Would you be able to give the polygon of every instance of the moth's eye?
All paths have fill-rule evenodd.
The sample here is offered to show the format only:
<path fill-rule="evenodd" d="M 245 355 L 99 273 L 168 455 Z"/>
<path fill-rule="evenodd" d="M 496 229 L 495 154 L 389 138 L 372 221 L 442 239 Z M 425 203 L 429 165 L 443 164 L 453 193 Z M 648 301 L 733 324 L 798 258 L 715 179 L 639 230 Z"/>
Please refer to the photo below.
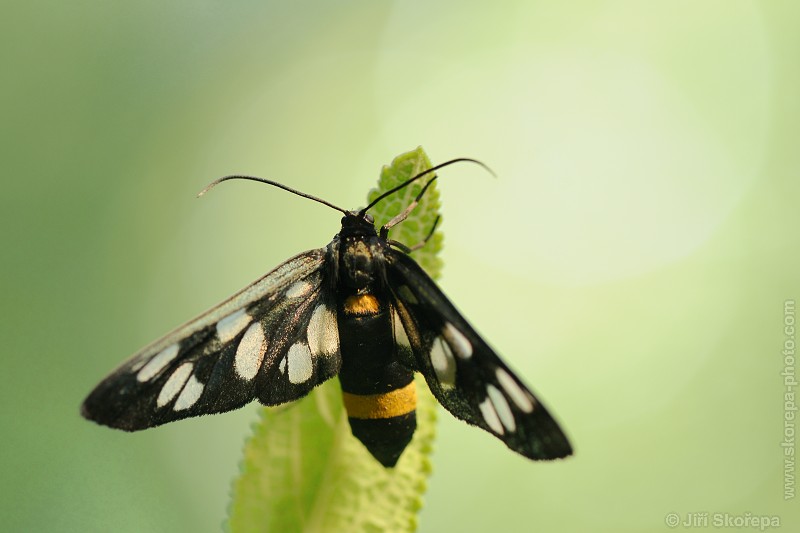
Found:
<path fill-rule="evenodd" d="M 365 214 L 365 219 L 368 223 L 373 224 L 374 224 L 374 217 L 370 214 Z"/>

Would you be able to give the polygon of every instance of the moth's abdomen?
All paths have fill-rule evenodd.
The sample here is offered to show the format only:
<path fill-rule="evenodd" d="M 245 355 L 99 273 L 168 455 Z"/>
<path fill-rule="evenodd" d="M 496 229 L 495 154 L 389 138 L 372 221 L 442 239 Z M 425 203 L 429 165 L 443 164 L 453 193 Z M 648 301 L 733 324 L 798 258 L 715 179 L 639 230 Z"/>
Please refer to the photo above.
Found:
<path fill-rule="evenodd" d="M 343 392 L 344 403 L 353 435 L 359 439 L 377 460 L 387 467 L 393 467 L 411 440 L 416 428 L 416 389 L 413 379 L 404 387 L 386 393 L 369 395 Z"/>
<path fill-rule="evenodd" d="M 353 434 L 381 464 L 387 467 L 394 466 L 411 439 L 416 428 L 416 390 L 412 372 L 397 361 L 389 307 L 373 294 L 357 294 L 342 298 L 338 315 L 342 361 L 342 366 L 339 376 L 342 387 L 344 403 Z"/>

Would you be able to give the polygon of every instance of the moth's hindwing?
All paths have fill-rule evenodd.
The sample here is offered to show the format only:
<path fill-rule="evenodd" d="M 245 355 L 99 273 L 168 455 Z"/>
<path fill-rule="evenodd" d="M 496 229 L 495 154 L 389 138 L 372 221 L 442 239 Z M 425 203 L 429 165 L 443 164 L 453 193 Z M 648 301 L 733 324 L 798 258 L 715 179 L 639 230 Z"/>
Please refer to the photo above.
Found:
<path fill-rule="evenodd" d="M 565 457 L 572 453 L 571 446 L 557 423 L 534 395 L 501 360 L 460 314 L 432 280 L 409 256 L 390 249 L 386 254 L 387 275 L 393 298 L 395 338 L 400 352 L 411 356 L 413 368 L 422 373 L 437 400 L 456 417 L 487 431 L 503 441 L 509 448 L 531 459 L 551 459 Z"/>
<path fill-rule="evenodd" d="M 341 365 L 335 303 L 327 276 L 324 248 L 295 256 L 234 296 L 172 332 L 132 357 L 98 385 L 81 406 L 83 416 L 104 425 L 131 431 L 148 428 L 183 418 L 232 410 L 256 399 L 266 405 L 276 405 L 297 399 L 305 395 L 315 386 L 337 374 Z"/>

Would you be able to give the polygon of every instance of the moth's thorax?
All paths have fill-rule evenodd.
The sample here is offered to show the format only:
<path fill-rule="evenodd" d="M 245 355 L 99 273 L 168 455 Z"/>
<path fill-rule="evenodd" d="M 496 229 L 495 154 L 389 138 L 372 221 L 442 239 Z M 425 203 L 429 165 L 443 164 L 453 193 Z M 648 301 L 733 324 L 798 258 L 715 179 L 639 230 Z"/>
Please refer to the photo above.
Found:
<path fill-rule="evenodd" d="M 381 284 L 384 277 L 384 241 L 379 238 L 373 224 L 370 216 L 360 217 L 355 213 L 351 213 L 342 218 L 342 228 L 338 238 L 338 249 L 337 266 L 339 287 L 348 292 L 356 293 L 371 292 L 376 289 L 376 285 Z"/>

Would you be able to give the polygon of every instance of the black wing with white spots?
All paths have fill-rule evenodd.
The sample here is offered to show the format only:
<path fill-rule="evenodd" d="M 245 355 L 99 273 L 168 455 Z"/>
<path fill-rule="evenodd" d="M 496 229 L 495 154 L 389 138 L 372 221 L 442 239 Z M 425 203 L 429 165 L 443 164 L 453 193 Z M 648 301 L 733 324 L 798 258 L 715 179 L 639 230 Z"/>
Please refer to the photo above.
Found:
<path fill-rule="evenodd" d="M 256 399 L 266 405 L 275 405 L 301 398 L 317 385 L 337 374 L 341 365 L 334 301 L 326 275 L 326 254 L 323 248 L 295 256 L 231 298 L 177 329 L 132 357 L 96 387 L 82 405 L 82 416 L 104 425 L 130 431 L 140 430 L 184 418 L 236 409 Z"/>
<path fill-rule="evenodd" d="M 571 446 L 559 426 L 536 397 L 514 374 L 474 330 L 419 265 L 403 253 L 392 250 L 386 254 L 388 284 L 391 288 L 393 296 L 395 338 L 400 352 L 412 357 L 412 368 L 422 373 L 437 400 L 456 417 L 491 433 L 500 439 L 511 449 L 531 459 L 552 459 L 566 457 L 572 453 Z"/>

